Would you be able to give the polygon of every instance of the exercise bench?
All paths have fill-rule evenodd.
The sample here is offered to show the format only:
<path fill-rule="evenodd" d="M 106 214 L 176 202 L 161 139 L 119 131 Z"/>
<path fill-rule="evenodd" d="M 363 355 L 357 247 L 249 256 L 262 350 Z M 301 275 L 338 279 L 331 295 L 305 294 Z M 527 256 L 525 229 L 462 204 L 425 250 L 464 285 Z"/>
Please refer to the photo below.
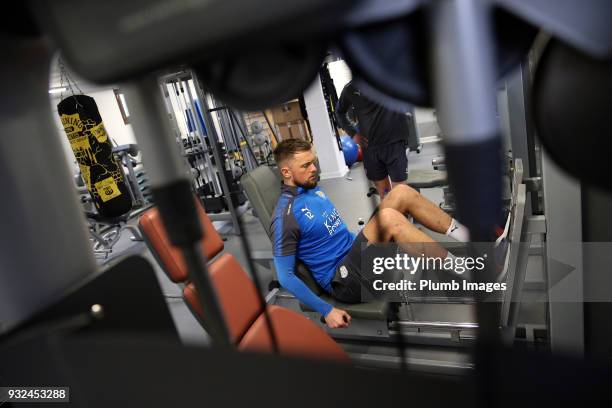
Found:
<path fill-rule="evenodd" d="M 272 352 L 272 343 L 257 289 L 233 255 L 222 252 L 225 244 L 198 200 L 197 209 L 204 237 L 200 244 L 203 255 L 208 261 L 208 273 L 226 324 L 232 344 L 239 350 Z M 350 362 L 349 358 L 342 348 L 319 327 L 298 313 L 276 305 L 267 305 L 267 312 L 271 320 L 277 342 L 278 354 Z M 189 280 L 188 271 L 179 249 L 170 243 L 157 208 L 151 208 L 140 216 L 139 226 L 150 249 L 164 271 L 171 280 L 183 287 L 183 298 L 189 309 L 206 331 L 206 326 L 202 318 L 207 312 L 200 303 L 194 285 Z"/>

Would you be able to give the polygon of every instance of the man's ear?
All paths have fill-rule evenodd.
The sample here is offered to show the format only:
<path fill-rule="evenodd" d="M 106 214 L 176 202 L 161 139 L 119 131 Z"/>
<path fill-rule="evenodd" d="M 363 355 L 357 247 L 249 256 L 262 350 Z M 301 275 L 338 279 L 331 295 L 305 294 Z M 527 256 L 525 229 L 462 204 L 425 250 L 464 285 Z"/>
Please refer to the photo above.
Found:
<path fill-rule="evenodd" d="M 282 174 L 283 179 L 287 179 L 290 178 L 290 169 L 286 166 L 284 166 L 280 168 L 281 176 Z"/>

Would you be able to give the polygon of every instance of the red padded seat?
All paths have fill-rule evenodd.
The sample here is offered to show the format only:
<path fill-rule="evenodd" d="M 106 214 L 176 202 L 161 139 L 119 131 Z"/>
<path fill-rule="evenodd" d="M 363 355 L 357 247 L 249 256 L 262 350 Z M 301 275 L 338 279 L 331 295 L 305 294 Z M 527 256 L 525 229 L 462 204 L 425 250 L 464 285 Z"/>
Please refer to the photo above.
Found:
<path fill-rule="evenodd" d="M 171 244 L 165 230 L 161 217 L 157 208 L 151 208 L 142 214 L 139 219 L 139 226 L 149 245 L 160 261 L 162 267 L 168 276 L 173 282 L 178 283 L 185 282 L 188 278 L 188 273 L 187 268 L 183 260 L 180 250 Z M 202 250 L 207 259 L 211 259 L 223 250 L 224 246 L 223 240 L 215 229 L 210 219 L 199 202 L 196 203 L 197 210 L 204 236 L 204 240 L 201 241 Z"/>

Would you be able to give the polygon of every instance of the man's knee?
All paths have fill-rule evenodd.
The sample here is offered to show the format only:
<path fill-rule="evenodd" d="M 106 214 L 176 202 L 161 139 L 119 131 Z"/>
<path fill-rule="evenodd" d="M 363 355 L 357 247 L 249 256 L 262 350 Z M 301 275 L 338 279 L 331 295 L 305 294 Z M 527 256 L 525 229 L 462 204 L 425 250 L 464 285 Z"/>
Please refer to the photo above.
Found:
<path fill-rule="evenodd" d="M 402 213 L 391 207 L 378 207 L 372 216 L 371 222 L 368 222 L 364 230 L 364 234 L 369 242 L 386 242 L 395 238 L 402 228 L 410 228 L 410 223 Z"/>
<path fill-rule="evenodd" d="M 406 184 L 398 184 L 394 185 L 389 195 L 403 200 L 412 201 L 418 197 L 420 193 L 411 187 Z"/>
<path fill-rule="evenodd" d="M 379 224 L 383 230 L 389 233 L 393 233 L 394 229 L 399 228 L 408 222 L 404 215 L 400 212 L 393 208 L 381 208 L 378 213 Z"/>

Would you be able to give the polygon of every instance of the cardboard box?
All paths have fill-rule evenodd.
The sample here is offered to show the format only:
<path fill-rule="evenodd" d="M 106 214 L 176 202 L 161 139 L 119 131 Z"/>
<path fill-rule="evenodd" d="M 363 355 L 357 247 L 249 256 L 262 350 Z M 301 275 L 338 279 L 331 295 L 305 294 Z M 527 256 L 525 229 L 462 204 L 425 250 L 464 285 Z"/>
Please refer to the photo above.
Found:
<path fill-rule="evenodd" d="M 299 102 L 296 100 L 294 100 L 273 108 L 271 109 L 274 122 L 277 124 L 286 124 L 284 123 L 299 121 L 304 119 L 301 112 Z"/>
<path fill-rule="evenodd" d="M 295 121 L 281 124 L 277 124 L 277 128 L 280 136 L 283 140 L 297 138 L 310 141 L 311 139 L 306 122 L 305 120 L 299 120 Z"/>
<path fill-rule="evenodd" d="M 288 127 L 284 125 L 279 125 L 277 126 L 279 137 L 283 140 L 290 139 L 292 138 L 291 131 L 290 127 Z"/>

